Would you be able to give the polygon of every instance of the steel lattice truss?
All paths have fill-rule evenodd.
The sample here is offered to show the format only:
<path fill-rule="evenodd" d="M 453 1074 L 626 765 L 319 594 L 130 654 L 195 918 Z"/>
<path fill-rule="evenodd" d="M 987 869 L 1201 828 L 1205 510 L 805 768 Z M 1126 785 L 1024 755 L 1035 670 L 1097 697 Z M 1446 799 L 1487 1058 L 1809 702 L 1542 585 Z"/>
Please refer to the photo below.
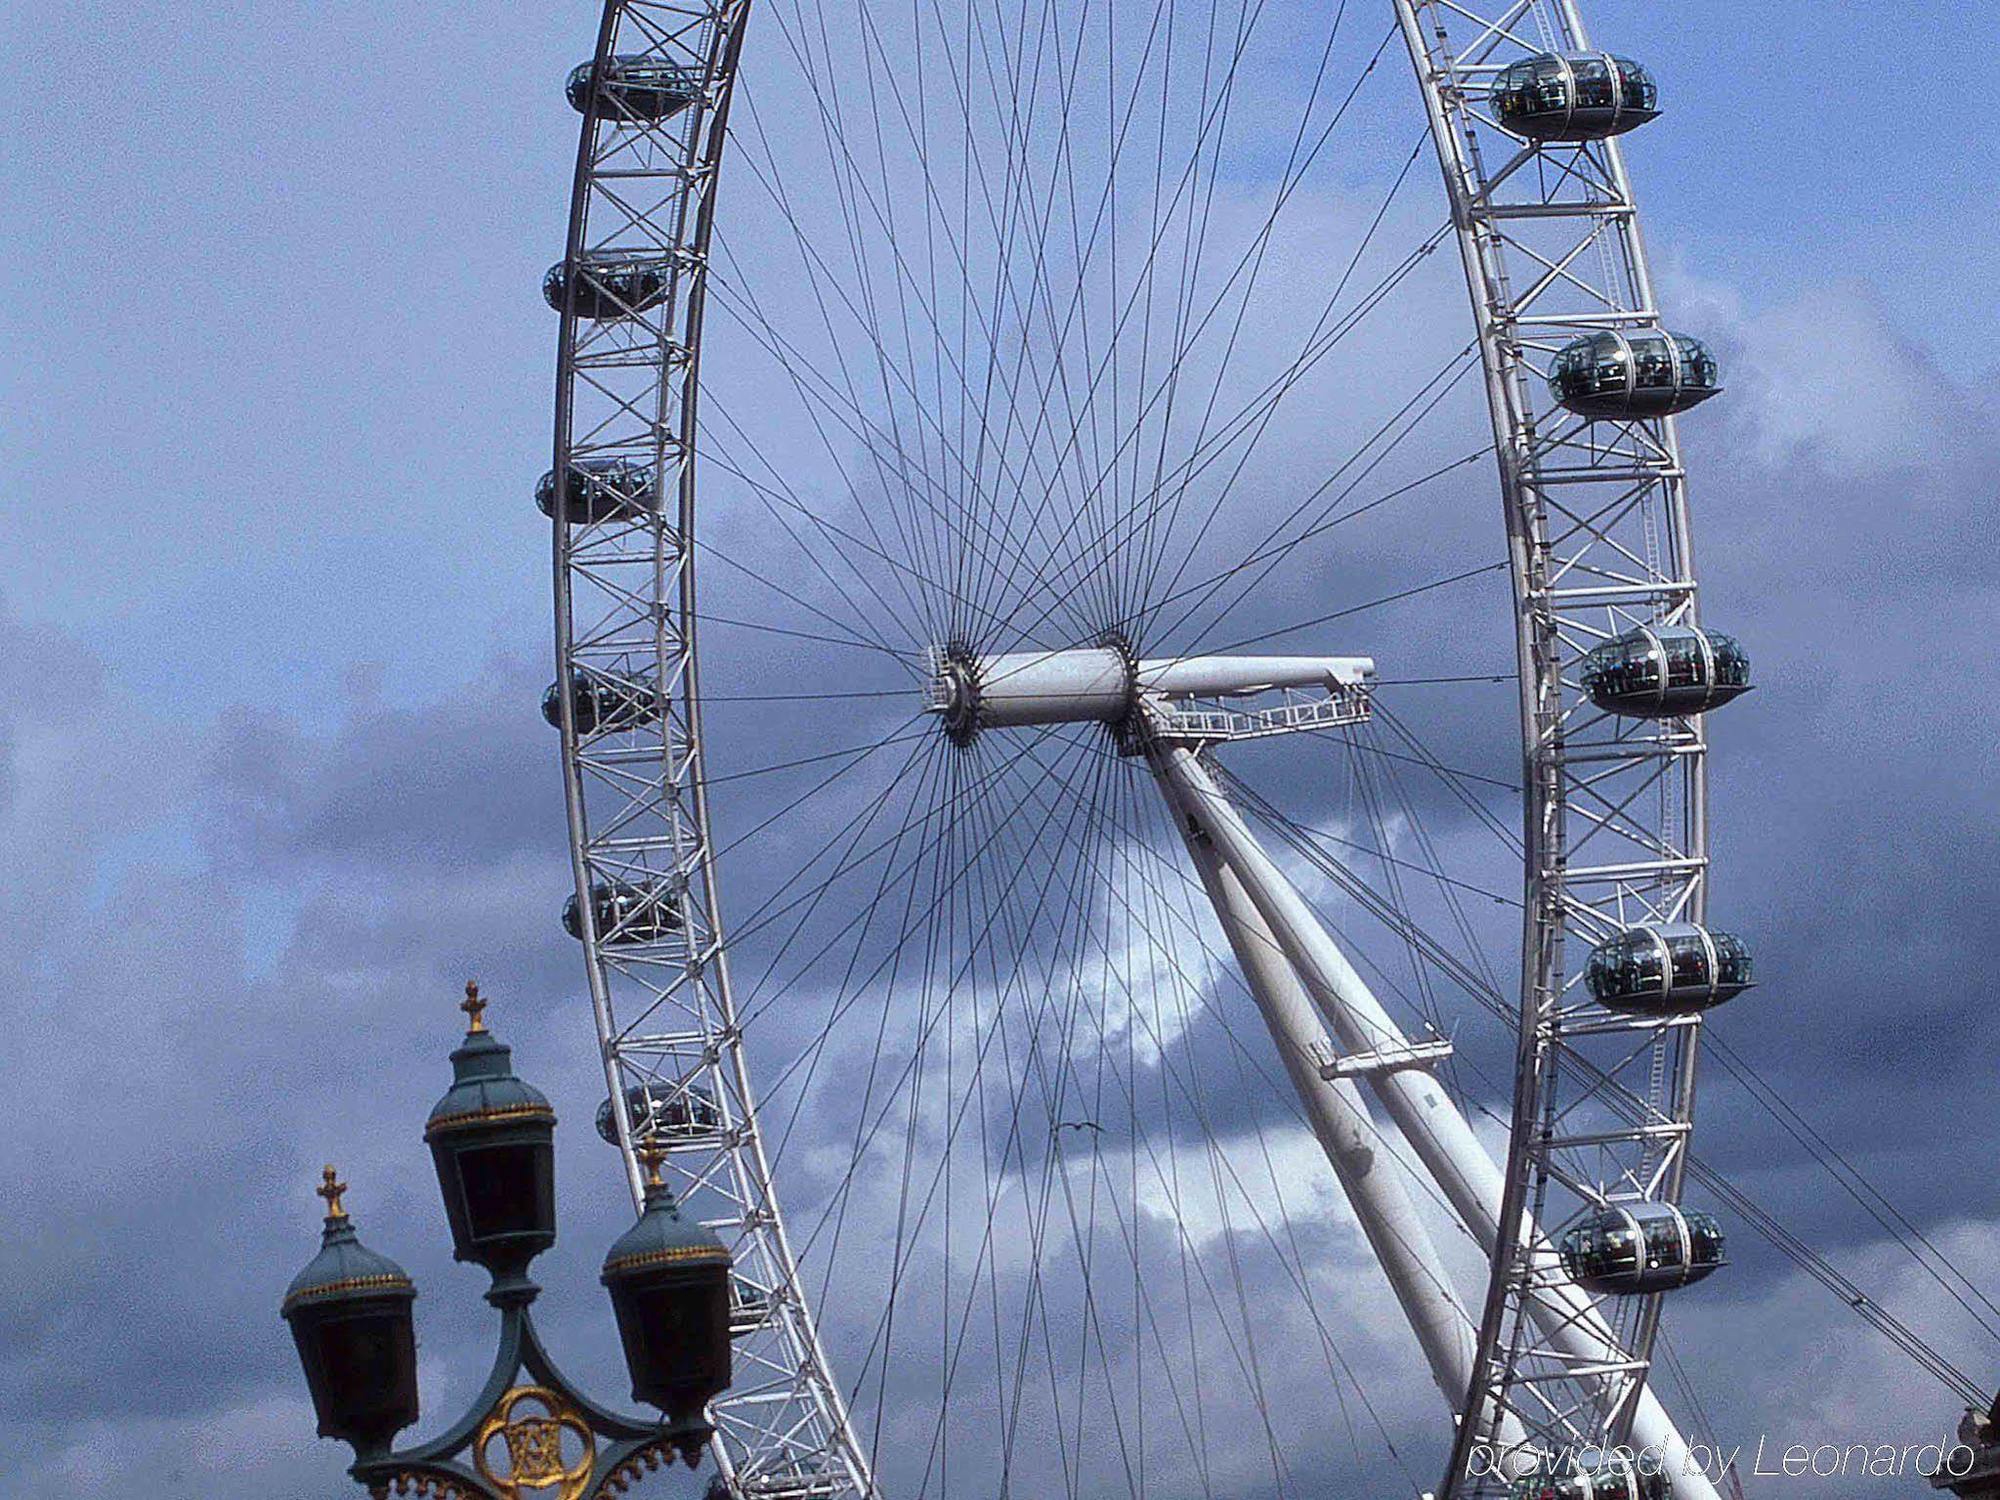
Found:
<path fill-rule="evenodd" d="M 1557 1448 L 1624 1440 L 1644 1403 L 1658 1298 L 1599 1308 L 1563 1279 L 1548 1234 L 1581 1210 L 1615 1200 L 1678 1201 L 1688 1153 L 1699 1016 L 1643 1021 L 1606 1014 L 1577 992 L 1581 953 L 1637 921 L 1702 921 L 1707 881 L 1704 739 L 1699 720 L 1619 720 L 1596 711 L 1573 675 L 1583 652 L 1642 623 L 1695 623 L 1696 597 L 1684 479 L 1671 421 L 1584 422 L 1552 403 L 1539 372 L 1579 332 L 1657 326 L 1631 190 L 1615 143 L 1526 147 L 1490 119 L 1485 98 L 1497 69 L 1526 54 L 1588 46 L 1572 5 L 1395 0 L 1426 102 L 1470 286 L 1498 447 L 1515 594 L 1527 772 L 1526 893 L 1520 1060 L 1504 1199 L 1475 1366 L 1445 1493 L 1498 1493 L 1472 1473 L 1476 1452 L 1513 1414 L 1533 1441 Z M 555 457 L 557 619 L 564 755 L 581 933 L 619 1143 L 637 1195 L 634 1134 L 648 1128 L 670 1145 L 676 1184 L 734 1247 L 741 1308 L 736 1387 L 715 1407 L 718 1463 L 737 1495 L 871 1495 L 874 1482 L 820 1348 L 774 1192 L 734 1011 L 701 775 L 700 697 L 693 639 L 696 397 L 708 255 L 729 106 L 751 0 L 607 1 L 595 59 L 636 58 L 682 70 L 698 84 L 693 104 L 659 121 L 633 117 L 598 89 L 585 116 L 565 258 L 571 292 L 595 265 L 626 316 L 594 319 L 563 309 Z M 647 476 L 643 503 L 570 524 L 590 501 L 579 474 L 620 460 Z M 638 715 L 579 713 L 591 680 L 633 685 L 662 711 Z"/>
<path fill-rule="evenodd" d="M 597 92 L 584 121 L 565 265 L 640 266 L 653 281 L 601 283 L 634 294 L 621 316 L 592 320 L 564 308 L 555 442 L 557 622 L 567 789 L 589 980 L 613 1099 L 615 1132 L 636 1194 L 634 1097 L 650 1109 L 679 1190 L 734 1249 L 739 1307 L 736 1385 L 715 1408 L 717 1461 L 738 1494 L 777 1497 L 867 1494 L 871 1480 L 820 1350 L 774 1195 L 729 992 L 701 777 L 699 698 L 692 637 L 696 398 L 706 268 L 719 163 L 749 0 L 707 4 L 608 4 L 594 57 L 642 58 L 699 82 L 696 101 L 664 122 L 633 118 Z M 652 506 L 587 524 L 564 524 L 570 507 L 588 504 L 572 467 L 623 460 L 645 472 Z M 579 725 L 575 673 L 656 693 L 663 713 Z M 608 885 L 644 892 L 636 906 L 607 913 L 590 893 Z"/>
<path fill-rule="evenodd" d="M 1497 70 L 1529 54 L 1589 47 L 1574 5 L 1400 0 L 1398 9 L 1426 100 L 1467 271 L 1497 440 L 1516 593 L 1526 780 L 1526 905 L 1520 1051 L 1506 1189 L 1471 1397 L 1455 1445 L 1447 1493 L 1500 1494 L 1504 1483 L 1467 1475 L 1504 1411 L 1552 1451 L 1627 1441 L 1644 1389 L 1659 1318 L 1657 1296 L 1626 1318 L 1590 1306 L 1566 1279 L 1544 1229 L 1605 1200 L 1679 1201 L 1691 1129 L 1699 1013 L 1664 1021 L 1606 1015 L 1578 993 L 1584 952 L 1635 922 L 1704 920 L 1707 886 L 1705 742 L 1700 720 L 1626 721 L 1597 711 L 1573 674 L 1584 651 L 1641 623 L 1697 623 L 1685 477 L 1671 420 L 1587 422 L 1556 405 L 1538 375 L 1562 346 L 1582 332 L 1659 326 L 1631 189 L 1616 142 L 1526 147 L 1495 124 L 1486 102 Z"/>

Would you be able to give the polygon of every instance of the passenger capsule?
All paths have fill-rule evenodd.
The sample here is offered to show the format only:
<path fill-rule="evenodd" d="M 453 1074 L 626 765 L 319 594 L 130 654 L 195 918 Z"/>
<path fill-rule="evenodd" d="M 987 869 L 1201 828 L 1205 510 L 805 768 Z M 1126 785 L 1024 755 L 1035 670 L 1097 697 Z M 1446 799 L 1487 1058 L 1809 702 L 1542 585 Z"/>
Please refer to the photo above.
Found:
<path fill-rule="evenodd" d="M 577 317 L 591 321 L 607 321 L 633 316 L 655 307 L 663 300 L 671 279 L 671 265 L 665 258 L 639 256 L 616 251 L 591 253 L 580 260 L 573 289 L 567 261 L 555 263 L 545 275 L 542 290 L 547 304 L 560 313 L 572 300 Z"/>
<path fill-rule="evenodd" d="M 657 510 L 652 468 L 625 457 L 576 459 L 568 465 L 568 519 L 571 525 L 594 524 L 616 519 L 633 519 Z M 544 474 L 535 488 L 535 502 L 544 515 L 553 519 L 556 507 L 556 477 L 553 470 Z"/>
<path fill-rule="evenodd" d="M 1746 946 L 1736 937 L 1688 923 L 1639 924 L 1592 949 L 1586 968 L 1585 983 L 1594 1001 L 1608 1010 L 1642 1016 L 1669 1016 L 1706 1010 L 1729 1000 L 1754 985 L 1752 958 Z"/>
<path fill-rule="evenodd" d="M 1647 625 L 1593 648 L 1582 661 L 1579 674 L 1582 687 L 1600 709 L 1627 717 L 1664 718 L 1703 713 L 1729 702 L 1751 689 L 1749 656 L 1733 637 L 1691 626 Z"/>
<path fill-rule="evenodd" d="M 608 945 L 632 945 L 662 942 L 681 929 L 683 923 L 677 900 L 661 882 L 602 882 L 591 888 L 594 919 L 598 940 Z M 570 935 L 580 941 L 584 937 L 578 900 L 573 893 L 562 910 L 562 925 Z"/>
<path fill-rule="evenodd" d="M 1511 1500 L 1671 1500 L 1672 1491 L 1660 1460 L 1648 1453 L 1605 1452 L 1594 1465 L 1571 1463 L 1558 1472 L 1546 1470 L 1515 1481 L 1510 1493 Z"/>
<path fill-rule="evenodd" d="M 648 683 L 601 672 L 574 669 L 571 674 L 576 729 L 580 735 L 632 729 L 657 720 L 661 715 L 663 699 L 659 691 Z M 560 683 L 554 683 L 545 691 L 541 707 L 542 715 L 552 727 L 561 727 L 561 702 Z"/>
<path fill-rule="evenodd" d="M 764 1326 L 769 1320 L 772 1308 L 772 1299 L 770 1293 L 740 1277 L 733 1279 L 730 1318 L 731 1337 L 742 1337 Z"/>
<path fill-rule="evenodd" d="M 654 1136 L 689 1138 L 719 1132 L 724 1121 L 712 1095 L 697 1087 L 684 1087 L 656 1078 L 626 1089 L 626 1106 L 636 1139 Z M 610 1098 L 602 1102 L 596 1116 L 596 1130 L 607 1145 L 618 1143 Z"/>
<path fill-rule="evenodd" d="M 1643 1201 L 1613 1204 L 1589 1214 L 1564 1232 L 1558 1245 L 1564 1271 L 1575 1284 L 1592 1293 L 1614 1295 L 1642 1295 L 1678 1289 L 1705 1278 L 1724 1263 L 1724 1235 L 1714 1217 L 1668 1204 Z"/>
<path fill-rule="evenodd" d="M 1649 72 L 1635 61 L 1602 53 L 1547 54 L 1527 58 L 1502 69 L 1495 77 L 1492 98 L 1496 121 L 1508 131 L 1538 142 L 1583 142 L 1622 134 L 1658 116 L 1657 88 Z"/>
<path fill-rule="evenodd" d="M 1720 393 L 1719 370 L 1714 358 L 1700 341 L 1688 336 L 1655 329 L 1602 330 L 1575 340 L 1560 350 L 1547 378 L 1554 398 L 1566 409 L 1591 420 L 1629 420 L 1657 418 L 1683 412 Z"/>
<path fill-rule="evenodd" d="M 678 114 L 700 97 L 702 80 L 701 71 L 646 55 L 624 55 L 608 59 L 599 76 L 603 118 L 657 123 Z M 592 88 L 593 63 L 579 64 L 568 76 L 565 92 L 570 105 L 581 114 L 588 110 Z"/>

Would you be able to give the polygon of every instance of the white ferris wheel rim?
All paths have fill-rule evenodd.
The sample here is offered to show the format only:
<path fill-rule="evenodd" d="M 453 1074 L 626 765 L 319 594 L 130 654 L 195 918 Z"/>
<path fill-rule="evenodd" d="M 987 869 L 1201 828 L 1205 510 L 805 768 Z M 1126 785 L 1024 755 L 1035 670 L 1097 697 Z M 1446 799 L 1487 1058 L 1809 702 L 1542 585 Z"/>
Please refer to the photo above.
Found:
<path fill-rule="evenodd" d="M 708 904 L 707 984 L 718 1009 L 720 1045 L 707 1039 L 745 1112 L 734 1150 L 750 1196 L 766 1205 L 767 1249 L 781 1279 L 798 1277 L 760 1131 L 732 993 L 702 758 L 699 626 L 694 604 L 696 407 L 709 258 L 731 98 L 751 9 L 750 0 L 671 4 L 607 0 L 593 57 L 595 67 L 627 53 L 697 34 L 707 39 L 700 94 L 682 123 L 684 184 L 671 234 L 672 321 L 661 324 L 652 478 L 663 500 L 651 532 L 655 671 L 684 717 L 679 759 L 662 747 L 661 786 L 684 794 L 698 857 L 684 876 Z M 594 1016 L 612 1100 L 623 1101 L 630 1078 L 620 1068 L 613 974 L 619 961 L 601 941 L 592 891 L 605 870 L 592 851 L 587 787 L 593 770 L 581 752 L 573 673 L 584 660 L 573 610 L 576 541 L 561 519 L 577 444 L 574 392 L 588 365 L 577 349 L 582 326 L 573 304 L 563 308 L 556 444 L 555 572 L 561 716 L 574 871 Z M 1575 799 L 1564 766 L 1552 760 L 1524 779 L 1523 827 L 1528 829 L 1521 1030 L 1524 1055 L 1569 1055 L 1561 1034 L 1563 938 L 1611 926 L 1587 902 L 1570 907 L 1560 881 L 1551 893 L 1549 875 L 1569 853 L 1560 832 Z M 1519 472 L 1503 475 L 1516 532 L 1508 560 L 1514 593 L 1525 764 L 1536 768 L 1536 747 L 1580 720 L 1563 650 L 1548 649 L 1567 626 L 1546 569 L 1561 544 L 1532 538 L 1539 497 L 1524 503 Z M 1433 22 L 1447 10 L 1460 23 L 1491 10 L 1485 48 L 1536 18 L 1555 29 L 1558 51 L 1589 47 L 1573 3 L 1446 7 L 1429 0 L 1398 0 L 1396 8 L 1425 97 L 1433 143 L 1446 173 L 1467 181 L 1468 117 L 1478 105 L 1447 85 L 1487 66 L 1485 51 L 1463 69 Z M 1472 1483 L 1470 1447 L 1509 1399 L 1506 1382 L 1534 1339 L 1517 1283 L 1529 1256 L 1496 1256 L 1481 1326 L 1475 1420 L 1464 1421 L 1448 1487 Z M 1708 828 L 1705 740 L 1699 717 L 1677 724 L 1673 764 L 1681 778 L 1685 830 L 1675 854 L 1689 872 L 1680 890 L 1637 914 L 1700 923 L 1705 915 Z M 1670 416 L 1646 426 L 1665 473 L 1661 511 L 1668 561 L 1646 607 L 1675 622 L 1695 623 L 1695 578 L 1684 481 Z M 1532 1067 L 1518 1083 L 1499 1244 L 1520 1244 L 1523 1219 L 1548 1185 L 1549 1158 L 1523 1149 L 1529 1129 L 1555 1113 L 1556 1101 Z M 1498 446 L 1518 453 L 1522 424 L 1536 415 L 1518 390 L 1523 354 L 1545 349 L 1551 336 L 1478 317 Z M 1653 1119 L 1682 1128 L 1647 1197 L 1678 1202 L 1693 1111 L 1696 1016 L 1659 1039 L 1674 1055 Z M 1601 145 L 1629 292 L 1629 323 L 1657 321 L 1643 250 L 1617 143 Z M 592 250 L 589 213 L 605 153 L 598 92 L 585 112 L 564 264 L 574 277 Z M 1458 234 L 1476 309 L 1490 308 L 1490 275 L 1507 250 L 1493 230 L 1459 217 Z M 828 1448 L 843 1451 L 856 1492 L 872 1493 L 872 1480 L 835 1382 L 822 1378 Z M 1658 1321 L 1655 1297 L 1624 1336 L 1640 1387 Z M 801 1366 L 828 1368 L 809 1310 L 799 1307 L 795 1332 Z M 611 1115 L 636 1197 L 640 1179 L 623 1102 Z M 717 1450 L 726 1476 L 738 1470 L 725 1442 Z M 1577 622 L 1572 641 L 1608 632 Z M 1551 861 L 1536 869 L 1533 850 L 1553 844 Z M 1511 364 L 1493 351 L 1512 340 Z M 1611 1431 L 1629 1431 L 1629 1412 Z"/>

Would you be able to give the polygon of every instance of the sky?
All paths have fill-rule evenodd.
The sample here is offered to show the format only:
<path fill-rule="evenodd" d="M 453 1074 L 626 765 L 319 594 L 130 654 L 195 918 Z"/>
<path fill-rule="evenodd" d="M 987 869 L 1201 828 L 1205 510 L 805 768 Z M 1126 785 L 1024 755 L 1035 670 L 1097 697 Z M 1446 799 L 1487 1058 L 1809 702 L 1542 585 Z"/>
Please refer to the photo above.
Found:
<path fill-rule="evenodd" d="M 601 1094 L 575 949 L 554 924 L 568 869 L 554 741 L 533 709 L 549 673 L 548 531 L 528 496 L 547 459 L 555 327 L 536 286 L 560 246 L 575 127 L 557 88 L 593 35 L 593 7 L 19 4 L 0 20 L 8 134 L 0 420 L 0 824 L 11 877 L 0 890 L 0 1090 L 15 1103 L 0 1178 L 17 1227 L 0 1252 L 0 1424 L 38 1458 L 18 1494 L 236 1499 L 347 1494 L 336 1447 L 317 1444 L 276 1301 L 314 1246 L 318 1163 L 339 1160 L 365 1234 L 418 1277 L 428 1424 L 472 1394 L 491 1334 L 472 1273 L 450 1265 L 417 1126 L 445 1082 L 463 978 L 480 975 L 523 1070 L 558 1103 L 564 1238 L 541 1265 L 549 1332 L 594 1389 L 619 1389 L 595 1268 L 630 1208 L 587 1119 Z M 1716 1032 L 1990 1295 L 1997 1294 L 1996 1103 L 1985 980 L 2000 962 L 1989 702 L 2000 572 L 1988 543 L 2000 453 L 1991 215 L 1969 164 L 1991 153 L 1996 84 L 1967 66 L 2000 21 L 1943 4 L 1845 8 L 1608 1 L 1589 10 L 1599 39 L 1646 59 L 1672 90 L 1673 113 L 1631 149 L 1665 305 L 1722 354 L 1730 392 L 1686 426 L 1709 611 L 1752 646 L 1760 690 L 1716 726 L 1717 904 L 1757 940 L 1763 986 L 1717 1019 Z M 1929 1440 L 1957 1410 L 1842 1308 L 1746 1232 L 1727 1272 L 1674 1309 L 1674 1340 L 1724 1441 Z M 1737 1088 L 1711 1069 L 1701 1122 L 1703 1152 L 1875 1295 L 2000 1389 L 2000 1350 Z M 1428 1464 L 1439 1426 L 1409 1346 L 1338 1205 L 1289 1157 L 1321 1295 L 1397 1441 Z M 1251 625 L 1332 609 L 1429 545 L 1423 526 L 1389 519 L 1370 550 L 1274 580 Z M 1315 1362 L 1287 1390 L 1311 1496 L 1367 1479 L 1381 1445 L 1325 1439 Z M 1461 694 L 1409 712 L 1456 763 L 1507 775 L 1506 707 Z M 1407 373 L 1417 332 L 1446 339 L 1463 299 L 1441 276 L 1419 281 L 1400 330 L 1371 328 L 1349 355 Z M 749 702 L 717 718 L 717 763 L 768 765 L 819 730 Z M 1300 207 L 1301 233 L 1346 231 L 1382 168 L 1376 152 Z M 1507 660 L 1416 609 L 1375 629 L 1382 650 Z M 823 1199 L 838 1111 L 798 1084 L 800 1194 Z M 1341 449 L 1303 417 L 1266 474 L 1273 495 Z M 716 691 L 814 671 L 811 652 L 779 662 L 736 640 Z M 1162 1048 L 1223 1047 L 1231 1010 L 1218 999 Z M 1283 1119 L 1251 1099 L 1229 1139 L 1287 1141 Z M 779 1015 L 752 1046 L 778 1072 L 797 1035 Z M 744 185 L 743 264 L 770 253 Z M 757 544 L 749 511 L 725 513 L 724 548 Z M 871 1314 L 828 1313 L 835 1340 L 866 1339 Z M 1394 220 L 1420 235 L 1434 196 Z M 1285 1274 L 1244 1245 L 1253 1280 Z"/>

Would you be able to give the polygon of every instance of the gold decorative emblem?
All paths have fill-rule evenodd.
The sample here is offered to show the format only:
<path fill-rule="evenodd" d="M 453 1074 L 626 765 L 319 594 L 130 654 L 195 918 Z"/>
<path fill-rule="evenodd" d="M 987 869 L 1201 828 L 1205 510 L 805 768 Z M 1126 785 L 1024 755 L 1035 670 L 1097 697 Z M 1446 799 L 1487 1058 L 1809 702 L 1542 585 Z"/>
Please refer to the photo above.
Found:
<path fill-rule="evenodd" d="M 517 1386 L 506 1393 L 480 1427 L 472 1451 L 477 1472 L 503 1500 L 581 1500 L 589 1486 L 595 1463 L 595 1437 L 577 1412 L 557 1394 L 539 1386 Z"/>

